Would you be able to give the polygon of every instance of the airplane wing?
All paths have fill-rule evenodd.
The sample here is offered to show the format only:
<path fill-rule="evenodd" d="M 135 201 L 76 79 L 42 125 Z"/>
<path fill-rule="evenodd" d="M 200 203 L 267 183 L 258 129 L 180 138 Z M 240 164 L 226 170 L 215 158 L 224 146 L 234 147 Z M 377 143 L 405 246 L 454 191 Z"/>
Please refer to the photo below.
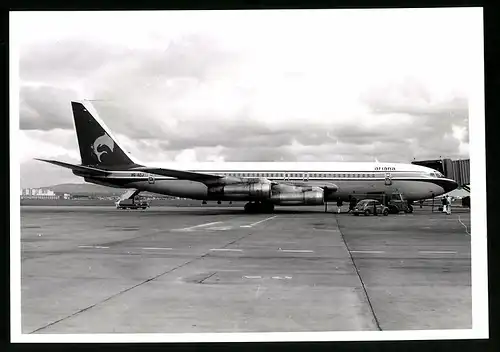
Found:
<path fill-rule="evenodd" d="M 199 182 L 207 181 L 211 181 L 218 180 L 224 176 L 203 173 L 187 171 L 180 170 L 174 169 L 156 168 L 148 167 L 138 167 L 131 170 L 135 170 L 154 174 L 164 176 L 195 181 L 201 181 Z"/>
<path fill-rule="evenodd" d="M 53 164 L 59 166 L 67 168 L 94 176 L 104 176 L 109 174 L 109 172 L 91 167 L 87 166 L 68 164 L 70 163 L 65 163 L 60 161 L 44 159 L 35 158 L 35 160 L 41 161 Z"/>

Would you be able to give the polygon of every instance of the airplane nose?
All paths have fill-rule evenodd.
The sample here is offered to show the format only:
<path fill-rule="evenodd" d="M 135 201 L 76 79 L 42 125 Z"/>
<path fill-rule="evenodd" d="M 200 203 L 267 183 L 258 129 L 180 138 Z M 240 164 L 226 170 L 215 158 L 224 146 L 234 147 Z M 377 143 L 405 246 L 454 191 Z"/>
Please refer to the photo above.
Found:
<path fill-rule="evenodd" d="M 456 181 L 449 179 L 443 184 L 443 188 L 445 192 L 446 193 L 447 193 L 456 189 L 457 187 L 458 189 L 458 184 Z"/>

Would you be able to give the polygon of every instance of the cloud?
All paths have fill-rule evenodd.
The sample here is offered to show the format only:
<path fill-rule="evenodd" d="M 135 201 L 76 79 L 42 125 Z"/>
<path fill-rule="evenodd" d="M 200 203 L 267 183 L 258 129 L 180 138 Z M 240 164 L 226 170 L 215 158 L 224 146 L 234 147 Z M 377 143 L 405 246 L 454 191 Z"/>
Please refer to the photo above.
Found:
<path fill-rule="evenodd" d="M 73 129 L 72 115 L 70 101 L 75 98 L 76 93 L 70 89 L 63 89 L 50 86 L 32 86 L 22 85 L 20 91 L 20 114 L 19 118 L 21 130 L 40 130 L 47 131 L 55 129 Z"/>
<path fill-rule="evenodd" d="M 134 52 L 126 47 L 91 41 L 79 38 L 70 38 L 72 39 L 58 40 L 50 43 L 42 42 L 36 44 L 23 47 L 20 54 L 20 76 L 21 80 L 34 81 L 48 81 L 61 79 L 67 81 L 78 79 L 93 74 L 97 71 L 115 62 L 126 60 L 130 55 L 134 55 Z"/>
<path fill-rule="evenodd" d="M 388 84 L 366 92 L 362 95 L 362 100 L 369 108 L 372 113 L 376 115 L 399 114 L 408 116 L 413 120 L 412 128 L 405 130 L 415 138 L 427 141 L 431 147 L 441 147 L 433 142 L 449 134 L 457 136 L 455 131 L 458 127 L 462 131 L 458 139 L 467 144 L 469 140 L 469 116 L 468 101 L 465 96 L 452 90 L 426 86 L 420 81 L 412 77 L 408 77 L 404 80 Z M 453 141 L 452 145 L 459 145 Z"/>

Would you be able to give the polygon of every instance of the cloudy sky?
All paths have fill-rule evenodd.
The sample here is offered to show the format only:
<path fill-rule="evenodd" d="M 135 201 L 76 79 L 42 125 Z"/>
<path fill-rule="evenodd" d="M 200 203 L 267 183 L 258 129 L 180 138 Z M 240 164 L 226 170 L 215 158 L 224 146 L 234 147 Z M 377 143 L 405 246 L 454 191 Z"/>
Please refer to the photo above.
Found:
<path fill-rule="evenodd" d="M 469 83 L 474 69 L 470 45 L 478 39 L 472 30 L 481 25 L 481 16 L 466 9 L 433 10 L 341 10 L 273 11 L 42 12 L 17 13 L 11 24 L 19 54 L 19 106 L 21 187 L 36 187 L 68 182 L 83 182 L 68 170 L 34 161 L 34 157 L 52 158 L 75 163 L 80 162 L 70 103 L 71 99 L 95 99 L 94 107 L 128 150 L 144 161 L 374 161 L 400 162 L 437 157 L 469 158 Z"/>

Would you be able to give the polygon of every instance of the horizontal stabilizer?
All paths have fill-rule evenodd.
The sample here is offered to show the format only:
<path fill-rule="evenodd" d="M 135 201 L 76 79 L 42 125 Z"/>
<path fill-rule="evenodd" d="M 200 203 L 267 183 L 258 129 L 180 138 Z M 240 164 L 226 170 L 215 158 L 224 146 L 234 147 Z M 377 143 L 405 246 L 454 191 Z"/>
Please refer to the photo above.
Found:
<path fill-rule="evenodd" d="M 71 169 L 74 171 L 78 171 L 89 175 L 96 176 L 103 176 L 109 174 L 109 172 L 98 169 L 91 167 L 79 165 L 75 165 L 54 160 L 41 159 L 35 158 L 35 160 L 41 161 L 53 164 L 59 166 Z"/>
<path fill-rule="evenodd" d="M 202 181 L 216 180 L 221 178 L 223 176 L 187 171 L 161 168 L 143 167 L 138 167 L 130 170 L 136 170 L 163 176 L 171 177 L 188 180 L 197 181 L 204 182 Z"/>

